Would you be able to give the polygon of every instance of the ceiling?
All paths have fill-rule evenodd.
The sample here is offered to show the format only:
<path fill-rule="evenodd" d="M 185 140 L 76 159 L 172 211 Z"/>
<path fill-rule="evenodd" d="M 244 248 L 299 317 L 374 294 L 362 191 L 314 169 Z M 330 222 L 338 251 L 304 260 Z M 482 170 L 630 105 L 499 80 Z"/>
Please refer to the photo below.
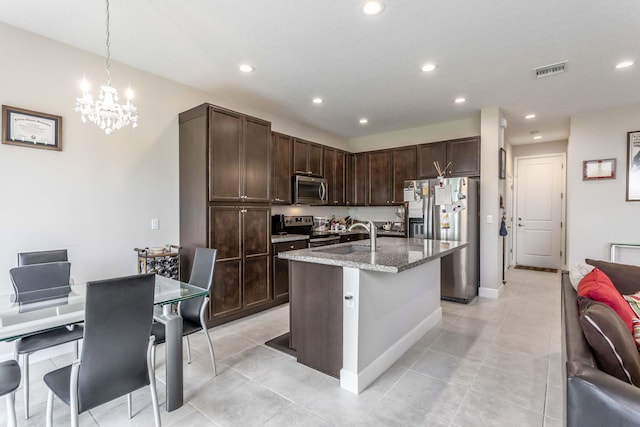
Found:
<path fill-rule="evenodd" d="M 574 114 L 640 102 L 640 3 L 636 0 L 491 0 L 485 1 L 451 0 L 386 0 L 383 14 L 366 17 L 361 11 L 363 0 L 111 0 L 111 39 L 112 59 L 211 93 L 213 104 L 217 94 L 347 138 L 352 138 L 478 116 L 482 107 L 501 106 L 509 124 L 504 134 L 514 145 L 568 139 L 570 117 Z M 1 0 L 0 21 L 99 55 L 105 55 L 105 2 L 100 0 Z M 533 68 L 568 60 L 567 73 L 536 80 Z M 629 59 L 638 62 L 630 68 L 615 70 L 616 63 Z M 255 71 L 246 75 L 237 69 L 242 62 L 254 65 Z M 421 66 L 430 61 L 439 67 L 431 73 L 422 72 Z M 326 101 L 318 106 L 310 101 L 317 95 Z M 455 97 L 466 97 L 466 103 L 454 104 Z M 531 132 L 536 130 L 542 138 L 534 142 Z M 536 113 L 536 119 L 524 120 L 527 113 Z M 370 121 L 365 126 L 358 122 L 364 116 Z"/>

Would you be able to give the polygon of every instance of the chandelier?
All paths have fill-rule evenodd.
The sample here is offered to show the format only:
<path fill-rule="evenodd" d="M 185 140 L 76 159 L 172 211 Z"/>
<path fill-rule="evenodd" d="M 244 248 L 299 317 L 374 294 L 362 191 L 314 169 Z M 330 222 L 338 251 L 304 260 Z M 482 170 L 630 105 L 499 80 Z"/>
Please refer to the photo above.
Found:
<path fill-rule="evenodd" d="M 106 85 L 100 86 L 100 91 L 97 100 L 94 101 L 93 97 L 89 91 L 89 85 L 85 78 L 82 82 L 82 98 L 76 98 L 75 111 L 81 114 L 81 119 L 84 124 L 88 120 L 101 128 L 107 135 L 111 135 L 114 131 L 126 126 L 132 122 L 132 128 L 137 127 L 137 109 L 132 103 L 133 93 L 130 87 L 126 92 L 126 103 L 120 104 L 117 90 L 111 86 L 110 35 L 109 6 L 109 0 L 106 0 L 106 68 L 107 80 Z"/>

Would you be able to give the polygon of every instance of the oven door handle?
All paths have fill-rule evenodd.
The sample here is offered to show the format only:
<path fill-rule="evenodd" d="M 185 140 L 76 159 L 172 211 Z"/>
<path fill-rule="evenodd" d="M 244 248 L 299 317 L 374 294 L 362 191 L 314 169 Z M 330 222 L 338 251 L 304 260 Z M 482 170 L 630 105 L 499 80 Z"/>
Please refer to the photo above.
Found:
<path fill-rule="evenodd" d="M 325 201 L 326 199 L 326 188 L 324 182 L 322 182 L 320 183 L 319 192 L 319 196 L 321 201 Z"/>

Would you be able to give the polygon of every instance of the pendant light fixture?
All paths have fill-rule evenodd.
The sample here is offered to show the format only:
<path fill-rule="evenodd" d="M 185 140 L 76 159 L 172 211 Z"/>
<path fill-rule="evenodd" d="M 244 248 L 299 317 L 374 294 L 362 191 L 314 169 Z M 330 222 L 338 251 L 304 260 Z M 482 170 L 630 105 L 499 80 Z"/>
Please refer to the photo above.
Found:
<path fill-rule="evenodd" d="M 114 131 L 126 126 L 131 123 L 133 128 L 137 127 L 137 109 L 133 104 L 133 93 L 130 86 L 126 93 L 126 104 L 120 104 L 117 90 L 111 85 L 110 34 L 110 25 L 109 0 L 106 0 L 106 68 L 107 80 L 106 85 L 101 85 L 98 99 L 94 101 L 93 97 L 89 91 L 89 85 L 85 78 L 82 82 L 82 97 L 76 99 L 76 104 L 75 111 L 81 114 L 81 119 L 84 124 L 88 120 L 101 128 L 107 135 L 111 135 Z"/>

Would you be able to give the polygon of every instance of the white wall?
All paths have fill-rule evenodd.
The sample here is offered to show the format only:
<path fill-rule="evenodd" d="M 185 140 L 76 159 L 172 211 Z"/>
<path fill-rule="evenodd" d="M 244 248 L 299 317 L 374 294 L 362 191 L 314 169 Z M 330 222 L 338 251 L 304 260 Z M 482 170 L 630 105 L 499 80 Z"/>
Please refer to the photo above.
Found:
<path fill-rule="evenodd" d="M 125 128 L 108 137 L 93 124 L 82 124 L 79 115 L 73 111 L 76 97 L 80 96 L 79 82 L 85 74 L 94 87 L 106 81 L 103 58 L 0 23 L 0 47 L 4 60 L 0 73 L 0 104 L 63 116 L 63 151 L 58 152 L 0 144 L 0 243 L 0 293 L 11 291 L 8 269 L 16 265 L 16 253 L 23 251 L 68 248 L 73 276 L 76 282 L 136 273 L 135 247 L 179 243 L 178 184 L 178 129 L 177 114 L 206 101 L 271 121 L 273 129 L 329 145 L 346 148 L 346 140 L 235 102 L 231 99 L 225 99 L 116 63 L 112 64 L 113 85 L 122 92 L 129 83 L 135 92 L 140 115 L 138 129 Z M 160 229 L 154 232 L 150 229 L 150 218 L 160 219 Z"/>
<path fill-rule="evenodd" d="M 480 131 L 480 116 L 472 118 L 465 119 L 420 127 L 356 138 L 349 140 L 349 150 L 352 152 L 359 152 L 426 143 L 479 135 Z"/>
<path fill-rule="evenodd" d="M 536 143 L 520 145 L 513 145 L 512 148 L 513 157 L 518 157 L 542 155 L 556 153 L 567 153 L 568 140 L 558 140 L 560 141 L 555 141 L 543 143 Z"/>
<path fill-rule="evenodd" d="M 627 132 L 640 130 L 640 103 L 605 111 L 575 115 L 571 120 L 570 134 L 567 159 L 567 197 L 568 267 L 587 258 L 609 260 L 609 243 L 640 243 L 640 202 L 625 202 L 626 190 Z M 582 162 L 586 160 L 605 159 L 617 158 L 616 179 L 596 181 L 582 181 Z"/>
<path fill-rule="evenodd" d="M 500 220 L 502 213 L 499 201 L 501 188 L 504 184 L 499 178 L 499 148 L 504 146 L 504 129 L 500 126 L 503 116 L 500 107 L 485 107 L 481 111 L 481 168 L 480 191 L 480 283 L 479 296 L 497 298 L 502 288 L 502 269 L 503 255 L 502 242 L 499 235 Z M 491 215 L 491 224 L 487 221 Z"/>

